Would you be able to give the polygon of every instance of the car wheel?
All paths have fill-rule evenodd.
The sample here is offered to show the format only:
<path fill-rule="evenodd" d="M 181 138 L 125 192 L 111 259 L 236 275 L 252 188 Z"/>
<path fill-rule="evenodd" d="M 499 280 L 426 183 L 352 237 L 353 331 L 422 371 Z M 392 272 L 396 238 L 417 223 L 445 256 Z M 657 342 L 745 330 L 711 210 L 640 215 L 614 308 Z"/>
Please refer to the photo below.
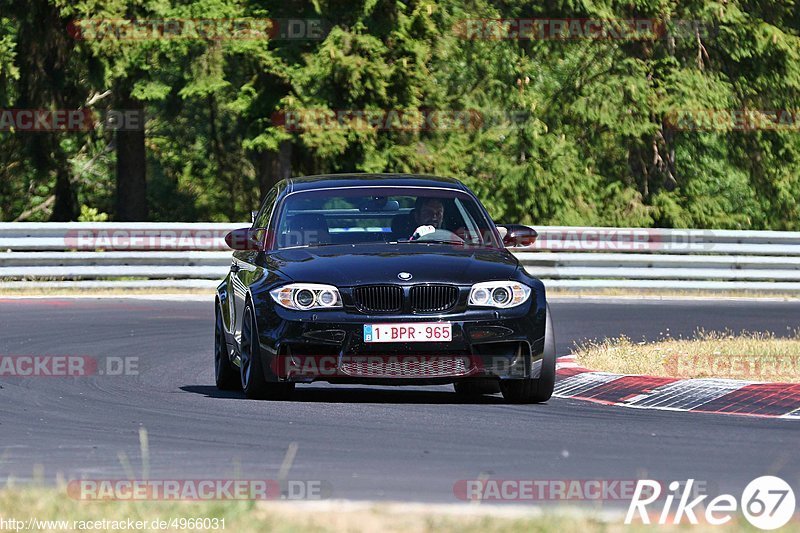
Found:
<path fill-rule="evenodd" d="M 535 379 L 523 379 L 503 380 L 500 384 L 502 395 L 510 403 L 539 403 L 549 400 L 554 390 L 556 369 L 555 342 L 554 332 L 549 306 L 546 309 L 546 323 L 544 347 L 540 377 Z"/>
<path fill-rule="evenodd" d="M 215 304 L 215 344 L 214 348 L 215 368 L 215 379 L 216 385 L 219 390 L 238 390 L 242 387 L 239 373 L 235 367 L 231 362 L 228 353 L 228 346 L 225 337 L 224 326 L 221 313 L 217 304 Z"/>
<path fill-rule="evenodd" d="M 243 316 L 241 350 L 240 356 L 241 360 L 240 372 L 242 389 L 248 399 L 266 399 L 277 400 L 288 399 L 294 390 L 296 384 L 283 382 L 268 382 L 264 375 L 261 357 L 261 352 L 256 320 L 251 304 L 249 301 L 245 307 Z"/>
<path fill-rule="evenodd" d="M 468 398 L 475 398 L 483 395 L 499 393 L 500 389 L 498 380 L 471 380 L 469 381 L 462 381 L 454 383 L 455 392 L 459 395 Z"/>

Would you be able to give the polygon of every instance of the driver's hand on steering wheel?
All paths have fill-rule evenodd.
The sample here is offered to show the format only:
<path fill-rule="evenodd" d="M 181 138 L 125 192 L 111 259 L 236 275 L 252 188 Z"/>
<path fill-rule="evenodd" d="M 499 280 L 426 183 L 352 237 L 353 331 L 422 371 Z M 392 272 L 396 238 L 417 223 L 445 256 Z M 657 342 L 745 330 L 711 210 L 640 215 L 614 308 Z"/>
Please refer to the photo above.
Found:
<path fill-rule="evenodd" d="M 431 225 L 423 225 L 418 227 L 409 239 L 410 240 L 417 240 L 426 235 L 435 232 L 436 230 L 435 226 Z"/>

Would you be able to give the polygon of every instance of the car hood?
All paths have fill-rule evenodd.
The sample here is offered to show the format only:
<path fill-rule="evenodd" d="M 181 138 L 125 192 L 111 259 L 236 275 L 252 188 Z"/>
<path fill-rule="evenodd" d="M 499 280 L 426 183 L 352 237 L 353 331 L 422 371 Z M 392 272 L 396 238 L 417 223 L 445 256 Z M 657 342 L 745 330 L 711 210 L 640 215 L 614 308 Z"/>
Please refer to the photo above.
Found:
<path fill-rule="evenodd" d="M 506 250 L 466 248 L 435 244 L 399 244 L 390 246 L 350 245 L 289 249 L 272 253 L 269 257 L 270 266 L 295 281 L 333 284 L 341 287 L 380 283 L 420 283 L 443 282 L 467 285 L 480 281 L 510 279 L 518 267 L 518 260 Z M 412 279 L 404 280 L 397 276 L 402 272 L 411 273 Z"/>

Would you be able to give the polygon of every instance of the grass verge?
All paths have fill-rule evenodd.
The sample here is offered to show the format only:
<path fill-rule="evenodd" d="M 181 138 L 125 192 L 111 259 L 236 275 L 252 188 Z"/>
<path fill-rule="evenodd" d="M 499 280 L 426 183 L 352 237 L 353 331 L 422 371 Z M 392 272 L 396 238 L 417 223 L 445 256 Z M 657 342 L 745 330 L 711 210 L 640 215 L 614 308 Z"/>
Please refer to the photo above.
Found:
<path fill-rule="evenodd" d="M 651 343 L 635 342 L 625 336 L 596 342 L 588 342 L 577 346 L 575 352 L 579 364 L 589 369 L 624 374 L 638 374 L 684 378 L 727 378 L 760 381 L 800 383 L 800 330 L 794 332 L 793 337 L 779 338 L 767 333 L 743 333 L 736 335 L 729 332 L 708 332 L 700 330 L 693 339 L 667 338 Z"/>
<path fill-rule="evenodd" d="M 455 505 L 437 505 L 335 501 L 303 502 L 137 502 L 126 501 L 84 502 L 70 499 L 56 489 L 26 489 L 0 489 L 0 515 L 8 527 L 10 519 L 26 521 L 36 518 L 40 531 L 79 531 L 82 523 L 85 529 L 105 531 L 114 530 L 112 521 L 125 522 L 130 519 L 144 526 L 126 530 L 127 525 L 116 530 L 141 531 L 218 531 L 291 533 L 296 532 L 340 532 L 356 533 L 380 531 L 395 532 L 448 532 L 459 533 L 562 532 L 566 533 L 619 532 L 631 533 L 653 529 L 638 523 L 628 526 L 624 525 L 624 511 L 603 514 L 590 511 L 562 510 L 544 511 L 539 508 L 519 506 L 506 507 L 465 504 Z M 713 526 L 656 526 L 661 531 L 711 531 Z M 202 519 L 217 519 L 217 529 L 207 520 L 208 527 L 181 527 L 181 520 Z M 753 531 L 739 520 L 725 527 L 725 531 Z M 179 520 L 171 527 L 154 527 L 154 521 L 164 521 L 169 525 L 175 519 Z M 49 524 L 42 521 L 64 521 Z"/>
<path fill-rule="evenodd" d="M 662 299 L 682 298 L 689 299 L 722 299 L 727 298 L 783 300 L 789 301 L 800 300 L 800 293 L 774 291 L 730 290 L 709 290 L 689 289 L 685 290 L 665 289 L 629 289 L 619 288 L 597 289 L 581 289 L 547 288 L 547 296 L 557 298 L 607 297 Z"/>
<path fill-rule="evenodd" d="M 154 287 L 121 288 L 111 287 L 90 288 L 74 287 L 56 288 L 48 287 L 0 288 L 0 297 L 42 297 L 77 296 L 86 297 L 103 296 L 107 297 L 114 296 L 122 298 L 129 296 L 142 296 L 164 297 L 189 295 L 194 296 L 198 295 L 207 296 L 212 301 L 215 293 L 215 289 L 187 288 L 174 288 L 174 289 Z"/>

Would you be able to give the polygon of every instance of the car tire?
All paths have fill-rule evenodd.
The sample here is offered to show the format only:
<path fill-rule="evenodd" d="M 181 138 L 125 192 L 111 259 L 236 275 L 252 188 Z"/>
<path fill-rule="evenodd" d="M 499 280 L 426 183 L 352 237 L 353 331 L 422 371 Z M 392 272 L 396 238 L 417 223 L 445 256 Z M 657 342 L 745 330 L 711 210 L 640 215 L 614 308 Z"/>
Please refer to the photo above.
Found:
<path fill-rule="evenodd" d="M 485 395 L 499 393 L 500 389 L 498 380 L 471 380 L 469 381 L 462 381 L 454 383 L 454 389 L 457 394 L 466 398 L 476 398 Z"/>
<path fill-rule="evenodd" d="M 241 385 L 240 374 L 230 360 L 228 352 L 228 347 L 225 336 L 224 325 L 218 303 L 215 303 L 215 344 L 214 348 L 215 368 L 215 381 L 217 389 L 222 390 L 241 390 Z"/>
<path fill-rule="evenodd" d="M 505 400 L 511 403 L 540 403 L 549 400 L 554 390 L 556 370 L 555 341 L 554 331 L 549 306 L 547 304 L 544 347 L 542 359 L 542 366 L 539 378 L 533 378 L 506 380 L 502 380 L 500 384 L 501 391 Z"/>
<path fill-rule="evenodd" d="M 290 382 L 268 382 L 264 374 L 258 330 L 252 305 L 249 301 L 245 307 L 243 315 L 242 329 L 240 377 L 242 389 L 247 399 L 266 400 L 284 400 L 290 398 L 296 385 Z"/>

